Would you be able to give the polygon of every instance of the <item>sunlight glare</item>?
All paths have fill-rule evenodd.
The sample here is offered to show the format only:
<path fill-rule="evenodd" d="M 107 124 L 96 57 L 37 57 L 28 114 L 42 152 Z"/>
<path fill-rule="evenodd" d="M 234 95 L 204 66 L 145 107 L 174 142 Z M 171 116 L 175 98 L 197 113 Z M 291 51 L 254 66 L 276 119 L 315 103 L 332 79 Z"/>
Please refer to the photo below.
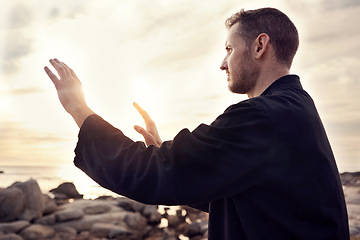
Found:
<path fill-rule="evenodd" d="M 133 96 L 134 102 L 136 102 L 144 109 L 148 112 L 151 118 L 155 121 L 158 119 L 160 120 L 161 115 L 161 110 L 163 106 L 163 102 L 161 100 L 161 94 L 157 88 L 155 87 L 157 86 L 152 85 L 150 80 L 141 75 L 137 75 L 132 78 L 132 91 L 131 95 Z M 137 119 L 139 119 L 138 116 Z"/>
<path fill-rule="evenodd" d="M 73 165 L 71 164 L 66 164 L 59 166 L 58 170 L 57 175 L 66 181 L 71 182 L 73 182 L 75 186 L 80 194 L 83 194 L 85 199 L 92 199 L 96 198 L 100 196 L 108 195 L 109 196 L 118 197 L 119 195 L 108 190 L 100 186 L 83 172 Z"/>

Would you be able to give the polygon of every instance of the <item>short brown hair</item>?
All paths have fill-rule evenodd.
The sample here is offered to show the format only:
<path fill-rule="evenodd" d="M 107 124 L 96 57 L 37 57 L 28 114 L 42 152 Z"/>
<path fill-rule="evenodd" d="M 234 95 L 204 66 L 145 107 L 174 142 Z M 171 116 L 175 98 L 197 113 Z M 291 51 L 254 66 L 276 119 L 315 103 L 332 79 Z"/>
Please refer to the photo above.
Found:
<path fill-rule="evenodd" d="M 243 11 L 244 9 L 236 13 L 226 20 L 225 25 L 229 29 L 238 22 L 240 23 L 238 30 L 239 35 L 242 36 L 249 45 L 262 33 L 266 33 L 270 38 L 270 42 L 274 49 L 275 55 L 279 63 L 284 64 L 290 68 L 294 57 L 299 45 L 299 39 L 297 29 L 290 19 L 283 13 L 277 9 L 273 8 L 259 8 L 261 9 Z"/>

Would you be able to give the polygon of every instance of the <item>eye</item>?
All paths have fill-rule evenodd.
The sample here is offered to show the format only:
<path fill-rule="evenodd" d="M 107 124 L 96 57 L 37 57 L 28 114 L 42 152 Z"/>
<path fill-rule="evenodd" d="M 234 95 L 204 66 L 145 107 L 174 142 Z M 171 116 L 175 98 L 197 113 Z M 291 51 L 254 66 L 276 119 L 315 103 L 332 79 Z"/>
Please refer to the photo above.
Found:
<path fill-rule="evenodd" d="M 228 53 L 231 53 L 232 52 L 232 48 L 228 47 L 225 48 Z"/>

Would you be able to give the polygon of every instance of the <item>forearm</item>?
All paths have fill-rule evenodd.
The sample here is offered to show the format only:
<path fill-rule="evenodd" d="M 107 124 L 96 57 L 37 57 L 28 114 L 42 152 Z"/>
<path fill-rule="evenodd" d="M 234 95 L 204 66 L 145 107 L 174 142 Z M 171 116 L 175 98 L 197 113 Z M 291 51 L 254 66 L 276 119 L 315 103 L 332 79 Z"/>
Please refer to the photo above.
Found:
<path fill-rule="evenodd" d="M 83 106 L 75 108 L 70 112 L 68 113 L 72 116 L 79 128 L 81 128 L 81 127 L 86 119 L 87 118 L 91 115 L 95 114 L 95 112 L 94 112 L 86 105 L 87 106 Z"/>

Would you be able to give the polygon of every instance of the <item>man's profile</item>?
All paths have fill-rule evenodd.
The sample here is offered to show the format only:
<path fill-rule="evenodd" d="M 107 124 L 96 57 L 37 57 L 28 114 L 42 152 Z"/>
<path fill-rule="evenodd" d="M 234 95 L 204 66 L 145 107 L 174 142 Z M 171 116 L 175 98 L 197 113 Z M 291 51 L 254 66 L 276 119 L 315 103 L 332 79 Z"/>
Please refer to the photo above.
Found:
<path fill-rule="evenodd" d="M 136 125 L 134 129 L 143 135 L 146 143 L 133 141 L 93 112 L 86 104 L 80 81 L 73 70 L 57 59 L 49 60 L 59 74 L 60 80 L 45 66 L 45 70 L 55 85 L 60 100 L 66 111 L 70 113 L 80 128 L 74 163 L 100 185 L 122 195 L 147 204 L 178 205 L 187 205 L 209 212 L 209 240 L 238 239 L 349 239 L 349 231 L 344 197 L 335 160 L 326 133 L 311 97 L 303 90 L 298 75 L 289 75 L 291 65 L 299 44 L 298 33 L 295 26 L 285 14 L 274 8 L 263 8 L 249 11 L 242 10 L 226 20 L 228 34 L 225 44 L 226 55 L 220 67 L 227 75 L 228 87 L 231 92 L 249 95 L 249 99 L 230 106 L 209 125 L 201 124 L 193 131 L 184 128 L 170 141 L 162 141 L 150 116 L 138 105 L 134 105 L 145 120 L 146 129 Z"/>

